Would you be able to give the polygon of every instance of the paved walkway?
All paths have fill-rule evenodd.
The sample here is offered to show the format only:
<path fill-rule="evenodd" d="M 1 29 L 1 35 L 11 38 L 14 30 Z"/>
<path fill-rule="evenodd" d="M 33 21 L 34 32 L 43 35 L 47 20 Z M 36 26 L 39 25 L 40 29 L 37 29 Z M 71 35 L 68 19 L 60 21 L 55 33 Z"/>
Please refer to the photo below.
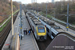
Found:
<path fill-rule="evenodd" d="M 20 40 L 21 46 L 20 45 L 20 50 L 39 50 L 36 42 L 32 33 L 29 35 L 22 36 L 24 37 L 22 38 L 24 39 Z M 29 25 L 25 16 L 24 11 L 21 13 L 23 14 L 22 19 L 22 25 L 23 23 L 22 28 L 22 34 L 24 35 L 23 32 L 23 31 L 25 28 L 30 29 Z"/>

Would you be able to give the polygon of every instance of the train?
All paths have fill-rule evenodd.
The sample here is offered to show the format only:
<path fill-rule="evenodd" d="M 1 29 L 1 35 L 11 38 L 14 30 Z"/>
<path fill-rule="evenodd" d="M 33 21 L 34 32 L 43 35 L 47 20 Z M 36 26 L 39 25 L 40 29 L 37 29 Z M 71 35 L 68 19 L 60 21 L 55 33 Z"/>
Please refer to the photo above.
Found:
<path fill-rule="evenodd" d="M 30 27 L 31 27 L 33 32 L 36 39 L 36 40 L 43 41 L 47 39 L 47 33 L 46 26 L 41 23 L 41 21 L 40 21 L 36 18 L 31 15 L 30 13 L 26 13 L 26 17 L 29 23 Z"/>
<path fill-rule="evenodd" d="M 59 34 L 65 33 L 70 35 L 74 37 L 73 35 L 74 33 L 69 32 L 63 29 L 59 26 L 55 24 L 55 22 L 41 15 L 37 15 L 36 13 L 31 13 L 34 17 L 38 19 L 39 17 L 39 22 L 40 20 L 42 24 L 45 25 L 46 25 L 47 33 L 49 36 L 49 38 L 50 36 L 52 40 L 53 39 Z"/>
<path fill-rule="evenodd" d="M 32 12 L 29 13 L 34 17 L 30 17 L 30 18 L 34 19 L 32 18 L 37 19 L 41 22 L 42 25 L 46 26 L 46 30 L 48 31 L 46 31 L 49 36 L 49 38 L 50 36 L 52 40 L 48 47 L 47 46 L 46 50 L 58 50 L 58 49 L 51 47 L 54 46 L 59 46 L 57 45 L 62 46 L 67 46 L 67 47 L 71 46 L 72 48 L 74 50 L 75 50 L 74 48 L 75 44 L 74 46 L 75 42 L 75 34 L 67 31 L 60 27 L 61 26 L 56 25 L 56 23 L 54 21 L 47 18 L 41 15 L 37 15 L 36 13 Z M 63 49 L 65 48 L 59 48 L 59 50 Z M 71 48 L 67 48 L 70 49 L 72 49 Z"/>

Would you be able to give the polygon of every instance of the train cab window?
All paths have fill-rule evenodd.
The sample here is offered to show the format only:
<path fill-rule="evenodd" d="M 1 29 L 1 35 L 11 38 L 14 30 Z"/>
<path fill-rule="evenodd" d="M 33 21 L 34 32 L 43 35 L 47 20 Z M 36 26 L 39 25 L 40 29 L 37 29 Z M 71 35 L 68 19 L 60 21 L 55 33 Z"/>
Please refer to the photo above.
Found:
<path fill-rule="evenodd" d="M 38 32 L 41 33 L 45 32 L 45 31 L 44 27 L 38 27 Z"/>

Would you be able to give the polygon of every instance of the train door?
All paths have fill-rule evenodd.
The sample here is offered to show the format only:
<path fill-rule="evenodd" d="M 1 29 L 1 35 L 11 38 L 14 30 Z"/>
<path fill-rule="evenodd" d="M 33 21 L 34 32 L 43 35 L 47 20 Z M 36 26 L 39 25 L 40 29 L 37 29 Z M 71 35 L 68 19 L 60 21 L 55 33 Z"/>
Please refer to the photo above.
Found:
<path fill-rule="evenodd" d="M 49 30 L 46 26 L 47 32 L 48 36 L 49 34 Z"/>

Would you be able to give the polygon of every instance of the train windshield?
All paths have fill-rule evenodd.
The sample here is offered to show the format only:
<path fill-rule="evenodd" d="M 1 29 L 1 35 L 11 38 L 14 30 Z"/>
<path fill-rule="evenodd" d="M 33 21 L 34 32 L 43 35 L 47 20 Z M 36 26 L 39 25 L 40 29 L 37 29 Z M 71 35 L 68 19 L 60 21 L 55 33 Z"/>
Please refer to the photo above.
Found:
<path fill-rule="evenodd" d="M 45 31 L 44 27 L 38 27 L 38 32 L 41 33 L 45 32 Z"/>

